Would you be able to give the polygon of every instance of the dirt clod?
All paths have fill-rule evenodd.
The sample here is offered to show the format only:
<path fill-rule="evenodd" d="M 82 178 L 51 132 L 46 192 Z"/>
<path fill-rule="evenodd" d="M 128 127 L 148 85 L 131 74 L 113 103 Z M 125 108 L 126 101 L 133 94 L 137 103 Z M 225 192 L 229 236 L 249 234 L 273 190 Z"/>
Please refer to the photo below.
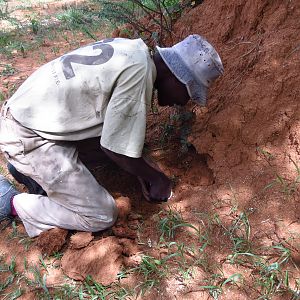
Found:
<path fill-rule="evenodd" d="M 95 237 L 93 237 L 91 232 L 78 232 L 70 237 L 70 248 L 75 249 L 80 249 L 85 247 L 89 245 L 89 244 L 93 239 Z"/>
<path fill-rule="evenodd" d="M 123 258 L 123 262 L 125 267 L 130 268 L 136 267 L 140 264 L 142 260 L 142 256 L 138 253 L 134 255 L 129 257 L 125 257 Z"/>
<path fill-rule="evenodd" d="M 119 241 L 120 245 L 124 246 L 123 247 L 123 255 L 128 256 L 126 257 L 132 256 L 141 251 L 141 250 L 137 243 L 132 241 L 132 240 L 124 238 L 121 238 Z"/>
<path fill-rule="evenodd" d="M 95 280 L 103 285 L 107 285 L 111 283 L 115 280 L 118 273 L 121 269 L 122 261 L 122 255 L 123 247 L 119 243 L 117 237 L 108 237 L 97 241 L 95 241 L 83 249 L 68 249 L 62 258 L 61 263 L 63 271 L 65 274 L 73 279 L 82 281 L 89 275 Z"/>
<path fill-rule="evenodd" d="M 131 207 L 130 198 L 121 196 L 116 199 L 116 204 L 119 212 L 118 219 L 116 223 L 112 228 L 112 232 L 116 237 L 134 239 L 138 236 L 136 231 L 138 227 L 139 221 L 140 220 L 142 216 L 138 214 L 134 213 L 131 213 Z"/>
<path fill-rule="evenodd" d="M 135 213 L 131 212 L 127 217 L 128 221 L 142 220 L 143 216 L 140 214 Z"/>
<path fill-rule="evenodd" d="M 124 197 L 122 196 L 116 199 L 116 203 L 118 210 L 118 218 L 119 220 L 123 220 L 126 219 L 129 214 L 131 210 L 131 206 L 130 199 L 128 197 Z"/>
<path fill-rule="evenodd" d="M 113 225 L 112 230 L 113 234 L 117 237 L 124 238 L 134 239 L 137 237 L 137 233 L 136 230 L 134 230 L 128 227 L 128 223 L 126 222 L 118 222 L 114 227 Z"/>
<path fill-rule="evenodd" d="M 65 244 L 67 235 L 68 234 L 68 230 L 63 229 L 59 228 L 55 228 L 41 233 L 37 238 L 35 242 L 35 244 L 40 250 L 43 254 L 50 255 L 61 250 L 62 246 Z"/>

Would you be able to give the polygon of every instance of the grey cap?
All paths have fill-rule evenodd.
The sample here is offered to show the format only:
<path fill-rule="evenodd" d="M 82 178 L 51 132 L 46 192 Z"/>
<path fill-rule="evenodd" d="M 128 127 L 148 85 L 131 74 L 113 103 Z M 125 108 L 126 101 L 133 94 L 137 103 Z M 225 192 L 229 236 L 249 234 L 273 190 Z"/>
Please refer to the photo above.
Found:
<path fill-rule="evenodd" d="M 186 85 L 188 93 L 192 100 L 200 104 L 204 105 L 206 104 L 208 88 L 214 80 L 224 73 L 222 62 L 217 52 L 211 44 L 206 39 L 199 35 L 195 34 L 189 36 L 182 41 L 169 48 L 164 48 L 156 47 L 159 53 L 166 64 L 179 81 Z"/>

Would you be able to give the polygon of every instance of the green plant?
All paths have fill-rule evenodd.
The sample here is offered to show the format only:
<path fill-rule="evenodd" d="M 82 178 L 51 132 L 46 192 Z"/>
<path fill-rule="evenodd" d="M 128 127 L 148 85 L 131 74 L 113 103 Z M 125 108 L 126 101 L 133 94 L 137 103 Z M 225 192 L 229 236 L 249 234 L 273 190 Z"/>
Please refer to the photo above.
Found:
<path fill-rule="evenodd" d="M 187 281 L 193 278 L 194 269 L 193 268 L 198 262 L 200 257 L 203 257 L 203 253 L 197 252 L 195 245 L 187 245 L 182 242 L 175 242 L 175 241 L 166 244 L 168 251 L 168 257 L 173 259 L 169 264 L 175 266 L 176 274 L 183 279 L 181 280 Z"/>
<path fill-rule="evenodd" d="M 0 53 L 4 54 L 5 55 L 9 58 L 11 58 L 13 53 L 17 52 L 15 51 L 19 51 L 21 52 L 23 57 L 25 56 L 25 52 L 31 47 L 29 47 L 30 43 L 22 38 L 22 34 L 26 34 L 22 31 L 22 28 L 17 31 L 9 32 L 0 31 Z"/>
<path fill-rule="evenodd" d="M 39 55 L 39 60 L 42 64 L 43 63 L 46 61 L 46 57 L 44 53 L 42 52 L 40 52 Z"/>
<path fill-rule="evenodd" d="M 250 247 L 252 246 L 250 238 L 251 228 L 249 220 L 247 215 L 245 212 L 241 212 L 238 216 L 233 219 L 229 227 L 225 227 L 216 213 L 213 217 L 217 225 L 221 226 L 226 234 L 230 239 L 232 243 L 233 249 L 233 254 L 228 257 L 231 263 L 234 263 L 241 253 L 245 254 L 246 253 L 251 253 L 252 248 Z"/>
<path fill-rule="evenodd" d="M 155 0 L 139 0 L 117 1 L 106 1 L 96 0 L 94 1 L 100 3 L 102 8 L 99 13 L 99 16 L 115 25 L 119 26 L 123 24 L 130 24 L 137 33 L 137 35 L 142 37 L 148 41 L 149 45 L 158 44 L 163 45 L 163 37 L 167 35 L 173 39 L 173 25 L 174 21 L 180 14 L 182 7 L 179 0 L 165 0 L 161 1 Z"/>
<path fill-rule="evenodd" d="M 175 129 L 175 126 L 172 124 L 168 122 L 161 124 L 160 127 L 161 128 L 160 143 L 162 145 L 164 145 L 169 138 L 173 133 Z"/>
<path fill-rule="evenodd" d="M 68 9 L 57 15 L 57 17 L 62 23 L 62 24 L 66 25 L 69 30 L 79 30 L 86 34 L 86 35 L 94 40 L 97 40 L 97 38 L 92 32 L 92 27 L 95 27 L 100 24 L 100 21 L 98 17 L 91 11 L 87 8 L 84 7 L 80 8 L 76 8 L 72 7 Z"/>
<path fill-rule="evenodd" d="M 167 265 L 164 263 L 170 258 L 168 257 L 164 257 L 166 258 L 160 260 L 153 257 L 152 256 L 144 255 L 141 262 L 138 267 L 134 268 L 130 270 L 142 275 L 143 279 L 143 281 L 135 288 L 141 290 L 142 295 L 144 295 L 146 291 L 150 290 L 151 289 L 159 283 L 160 279 L 164 277 L 166 275 Z"/>
<path fill-rule="evenodd" d="M 289 275 L 288 271 L 282 272 L 281 266 L 278 262 L 270 263 L 265 262 L 261 260 L 257 262 L 257 266 L 259 270 L 259 275 L 255 281 L 256 285 L 260 288 L 261 297 L 258 299 L 269 299 L 273 295 L 281 293 L 289 290 Z"/>
<path fill-rule="evenodd" d="M 178 108 L 177 111 L 169 116 L 169 120 L 161 125 L 160 144 L 162 145 L 166 143 L 171 137 L 176 137 L 176 139 L 179 139 L 181 145 L 180 150 L 182 153 L 186 153 L 191 145 L 188 141 L 188 137 L 190 133 L 191 129 L 191 125 L 190 121 L 191 121 L 194 114 L 193 112 L 184 110 Z"/>
<path fill-rule="evenodd" d="M 2 0 L 0 2 L 0 20 L 5 19 L 7 18 L 8 14 L 8 1 Z"/>
<path fill-rule="evenodd" d="M 274 245 L 266 249 L 261 249 L 257 248 L 255 252 L 251 237 L 251 228 L 247 213 L 242 212 L 234 218 L 229 226 L 224 226 L 221 221 L 218 215 L 214 216 L 215 223 L 223 228 L 225 234 L 229 237 L 232 244 L 232 253 L 227 257 L 228 263 L 235 265 L 241 265 L 246 266 L 254 270 L 252 274 L 255 285 L 261 295 L 258 299 L 270 299 L 274 295 L 285 293 L 291 294 L 292 290 L 289 286 L 289 271 L 283 268 L 291 259 L 291 250 L 281 244 Z M 214 290 L 217 286 L 221 292 L 222 290 L 222 286 L 232 279 L 230 276 L 223 284 L 217 284 L 206 287 Z M 263 250 L 269 250 L 270 254 L 262 255 L 258 253 Z M 238 278 L 242 278 L 242 274 L 239 274 Z"/>
<path fill-rule="evenodd" d="M 47 270 L 47 266 L 42 256 L 39 256 L 39 262 L 41 267 L 47 272 L 49 272 Z"/>
<path fill-rule="evenodd" d="M 282 193 L 287 194 L 285 195 L 290 195 L 296 192 L 297 189 L 300 182 L 300 168 L 296 162 L 290 157 L 289 157 L 295 169 L 296 173 L 294 178 L 292 179 L 285 178 L 282 176 L 278 174 L 276 174 L 276 178 L 270 183 L 264 187 L 264 191 L 265 190 L 272 188 L 274 186 L 280 186 L 281 188 Z"/>
<path fill-rule="evenodd" d="M 83 24 L 90 23 L 91 21 L 86 15 L 84 10 L 72 7 L 68 9 L 57 15 L 57 17 L 58 19 L 66 24 L 71 27 L 76 27 Z"/>
<path fill-rule="evenodd" d="M 3 299 L 9 296 L 10 298 L 8 299 L 14 299 L 16 298 L 11 298 L 11 295 L 9 294 L 3 294 L 7 287 L 14 283 L 15 279 L 18 275 L 17 271 L 16 270 L 16 265 L 15 256 L 12 257 L 9 264 L 2 263 L 3 257 L 4 256 L 0 256 L 0 265 L 0 273 L 9 273 L 8 277 L 2 282 L 0 284 L 0 295 L 4 296 L 5 297 L 0 299 Z"/>
<path fill-rule="evenodd" d="M 262 155 L 267 161 L 271 160 L 275 159 L 274 158 L 273 154 L 266 150 L 260 147 L 257 147 L 256 149 L 258 153 L 262 154 Z"/>
<path fill-rule="evenodd" d="M 40 25 L 38 20 L 34 19 L 32 19 L 30 20 L 31 24 L 31 29 L 34 34 L 37 34 L 39 30 Z"/>
<path fill-rule="evenodd" d="M 0 76 L 11 76 L 15 74 L 16 70 L 13 66 L 9 64 L 5 64 L 4 67 L 4 69 L 0 72 Z"/>
<path fill-rule="evenodd" d="M 13 39 L 13 35 L 11 33 L 3 32 L 5 31 L 0 31 L 0 45 L 1 49 L 2 49 L 8 45 L 12 40 Z"/>
<path fill-rule="evenodd" d="M 9 9 L 9 5 L 8 0 L 0 0 L 0 20 L 6 20 L 13 24 L 19 24 L 19 21 L 15 18 L 11 16 Z"/>
<path fill-rule="evenodd" d="M 12 239 L 15 238 L 19 236 L 19 231 L 18 233 L 17 225 L 15 220 L 14 219 L 11 223 L 12 227 L 12 231 L 10 235 L 8 236 Z"/>
<path fill-rule="evenodd" d="M 110 294 L 110 292 L 107 287 L 94 281 L 91 276 L 87 276 L 86 280 L 84 281 L 84 285 L 87 291 L 90 298 L 91 299 L 97 299 L 106 300 L 108 295 Z"/>
<path fill-rule="evenodd" d="M 3 296 L 2 300 L 6 300 L 6 299 L 10 300 L 14 300 L 18 298 L 23 294 L 23 290 L 19 287 L 17 289 L 9 293 L 3 295 Z"/>
<path fill-rule="evenodd" d="M 221 274 L 212 274 L 210 277 L 204 280 L 205 284 L 206 285 L 203 285 L 199 286 L 200 290 L 207 290 L 209 294 L 212 298 L 217 300 L 219 299 L 219 295 L 222 294 L 222 288 L 220 282 L 222 278 L 223 278 Z"/>
<path fill-rule="evenodd" d="M 207 290 L 212 298 L 215 299 L 219 299 L 219 296 L 223 293 L 223 289 L 225 285 L 232 284 L 236 284 L 241 281 L 242 281 L 243 277 L 240 273 L 235 273 L 231 275 L 227 278 L 224 278 L 223 274 L 215 273 L 217 274 L 213 274 L 207 279 L 204 281 L 208 284 L 207 285 L 203 285 L 199 287 L 200 289 Z"/>
<path fill-rule="evenodd" d="M 117 285 L 113 287 L 113 290 L 111 294 L 111 299 L 121 300 L 130 299 L 135 299 L 130 297 L 134 297 L 135 293 L 134 290 L 131 289 L 123 286 L 121 286 L 117 284 Z"/>
<path fill-rule="evenodd" d="M 0 92 L 0 102 L 4 101 L 6 97 L 5 97 L 4 93 Z M 2 173 L 1 170 L 0 172 Z"/>
<path fill-rule="evenodd" d="M 175 114 L 171 116 L 171 120 L 172 118 L 177 124 L 178 129 L 179 127 L 179 138 L 181 145 L 181 149 L 180 149 L 183 153 L 187 152 L 189 148 L 191 145 L 188 141 L 188 137 L 191 131 L 191 126 L 190 122 L 192 119 L 194 115 L 194 113 L 183 108 L 179 108 Z"/>
<path fill-rule="evenodd" d="M 9 86 L 7 96 L 7 98 L 9 98 L 13 95 L 17 88 L 17 86 L 14 82 L 13 84 Z"/>
<path fill-rule="evenodd" d="M 51 49 L 52 52 L 56 55 L 60 54 L 59 53 L 59 47 L 55 46 L 54 45 Z"/>
<path fill-rule="evenodd" d="M 63 254 L 64 253 L 58 252 L 54 252 L 52 255 L 55 259 L 60 260 L 62 258 Z"/>
<path fill-rule="evenodd" d="M 50 299 L 50 292 L 48 288 L 46 283 L 47 275 L 46 273 L 43 274 L 40 269 L 38 265 L 35 265 L 31 267 L 30 266 L 29 270 L 32 275 L 33 275 L 33 279 L 32 279 L 28 277 L 24 276 L 25 282 L 26 280 L 27 285 L 32 286 L 37 289 L 38 289 L 42 290 L 46 299 Z"/>
<path fill-rule="evenodd" d="M 200 230 L 191 224 L 184 221 L 181 215 L 178 211 L 172 210 L 169 208 L 168 210 L 164 210 L 158 213 L 159 219 L 160 217 L 158 224 L 158 228 L 160 231 L 161 235 L 161 239 L 167 238 L 168 239 L 173 239 L 178 228 L 187 227 L 192 228 L 198 235 Z"/>
<path fill-rule="evenodd" d="M 78 285 L 71 283 L 65 283 L 65 284 L 61 286 L 55 287 L 53 292 L 52 293 L 52 299 L 58 299 L 56 300 L 65 299 L 83 299 L 87 298 L 88 295 L 84 292 L 84 286 L 82 285 Z"/>

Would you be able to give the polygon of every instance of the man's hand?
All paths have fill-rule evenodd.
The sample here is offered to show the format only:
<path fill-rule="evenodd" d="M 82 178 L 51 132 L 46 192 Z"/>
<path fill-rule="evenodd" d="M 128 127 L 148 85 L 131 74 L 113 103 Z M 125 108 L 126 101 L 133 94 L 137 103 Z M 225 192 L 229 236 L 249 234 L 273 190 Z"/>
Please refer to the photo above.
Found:
<path fill-rule="evenodd" d="M 159 202 L 168 200 L 172 193 L 171 188 L 172 185 L 171 182 L 166 175 L 164 175 L 157 165 L 152 162 L 149 158 L 133 158 L 123 155 L 115 153 L 103 147 L 102 149 L 108 156 L 110 158 L 122 168 L 141 179 L 142 181 L 143 191 L 147 195 L 146 199 L 152 201 L 157 201 Z"/>
<path fill-rule="evenodd" d="M 162 173 L 161 172 L 159 177 L 158 175 L 155 181 L 150 183 L 149 193 L 150 197 L 150 199 L 161 201 L 167 201 L 171 195 L 172 191 L 172 184 L 170 180 Z"/>
<path fill-rule="evenodd" d="M 164 176 L 157 176 L 158 180 L 155 182 L 149 183 L 144 180 L 140 177 L 138 177 L 138 179 L 142 186 L 142 191 L 144 196 L 147 201 L 152 202 L 162 202 L 162 201 L 166 202 L 170 197 L 172 193 L 172 184 L 171 182 L 164 174 L 160 173 Z"/>
<path fill-rule="evenodd" d="M 165 176 L 157 164 L 148 156 L 144 156 L 143 158 L 146 163 L 158 172 L 156 177 L 155 177 L 154 181 L 150 182 L 145 182 L 150 200 L 151 201 L 166 201 L 170 198 L 172 191 L 172 183 L 167 176 Z M 145 198 L 148 200 L 146 197 Z"/>

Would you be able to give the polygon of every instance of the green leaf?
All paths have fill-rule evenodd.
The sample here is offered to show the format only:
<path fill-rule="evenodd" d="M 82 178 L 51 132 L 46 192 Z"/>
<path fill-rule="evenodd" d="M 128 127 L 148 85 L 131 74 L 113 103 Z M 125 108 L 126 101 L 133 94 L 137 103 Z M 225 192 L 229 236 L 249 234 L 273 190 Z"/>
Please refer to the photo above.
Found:
<path fill-rule="evenodd" d="M 233 282 L 235 283 L 236 282 L 241 278 L 242 278 L 242 276 L 240 273 L 236 273 L 232 275 L 225 280 L 222 284 L 223 287 L 226 283 Z"/>

